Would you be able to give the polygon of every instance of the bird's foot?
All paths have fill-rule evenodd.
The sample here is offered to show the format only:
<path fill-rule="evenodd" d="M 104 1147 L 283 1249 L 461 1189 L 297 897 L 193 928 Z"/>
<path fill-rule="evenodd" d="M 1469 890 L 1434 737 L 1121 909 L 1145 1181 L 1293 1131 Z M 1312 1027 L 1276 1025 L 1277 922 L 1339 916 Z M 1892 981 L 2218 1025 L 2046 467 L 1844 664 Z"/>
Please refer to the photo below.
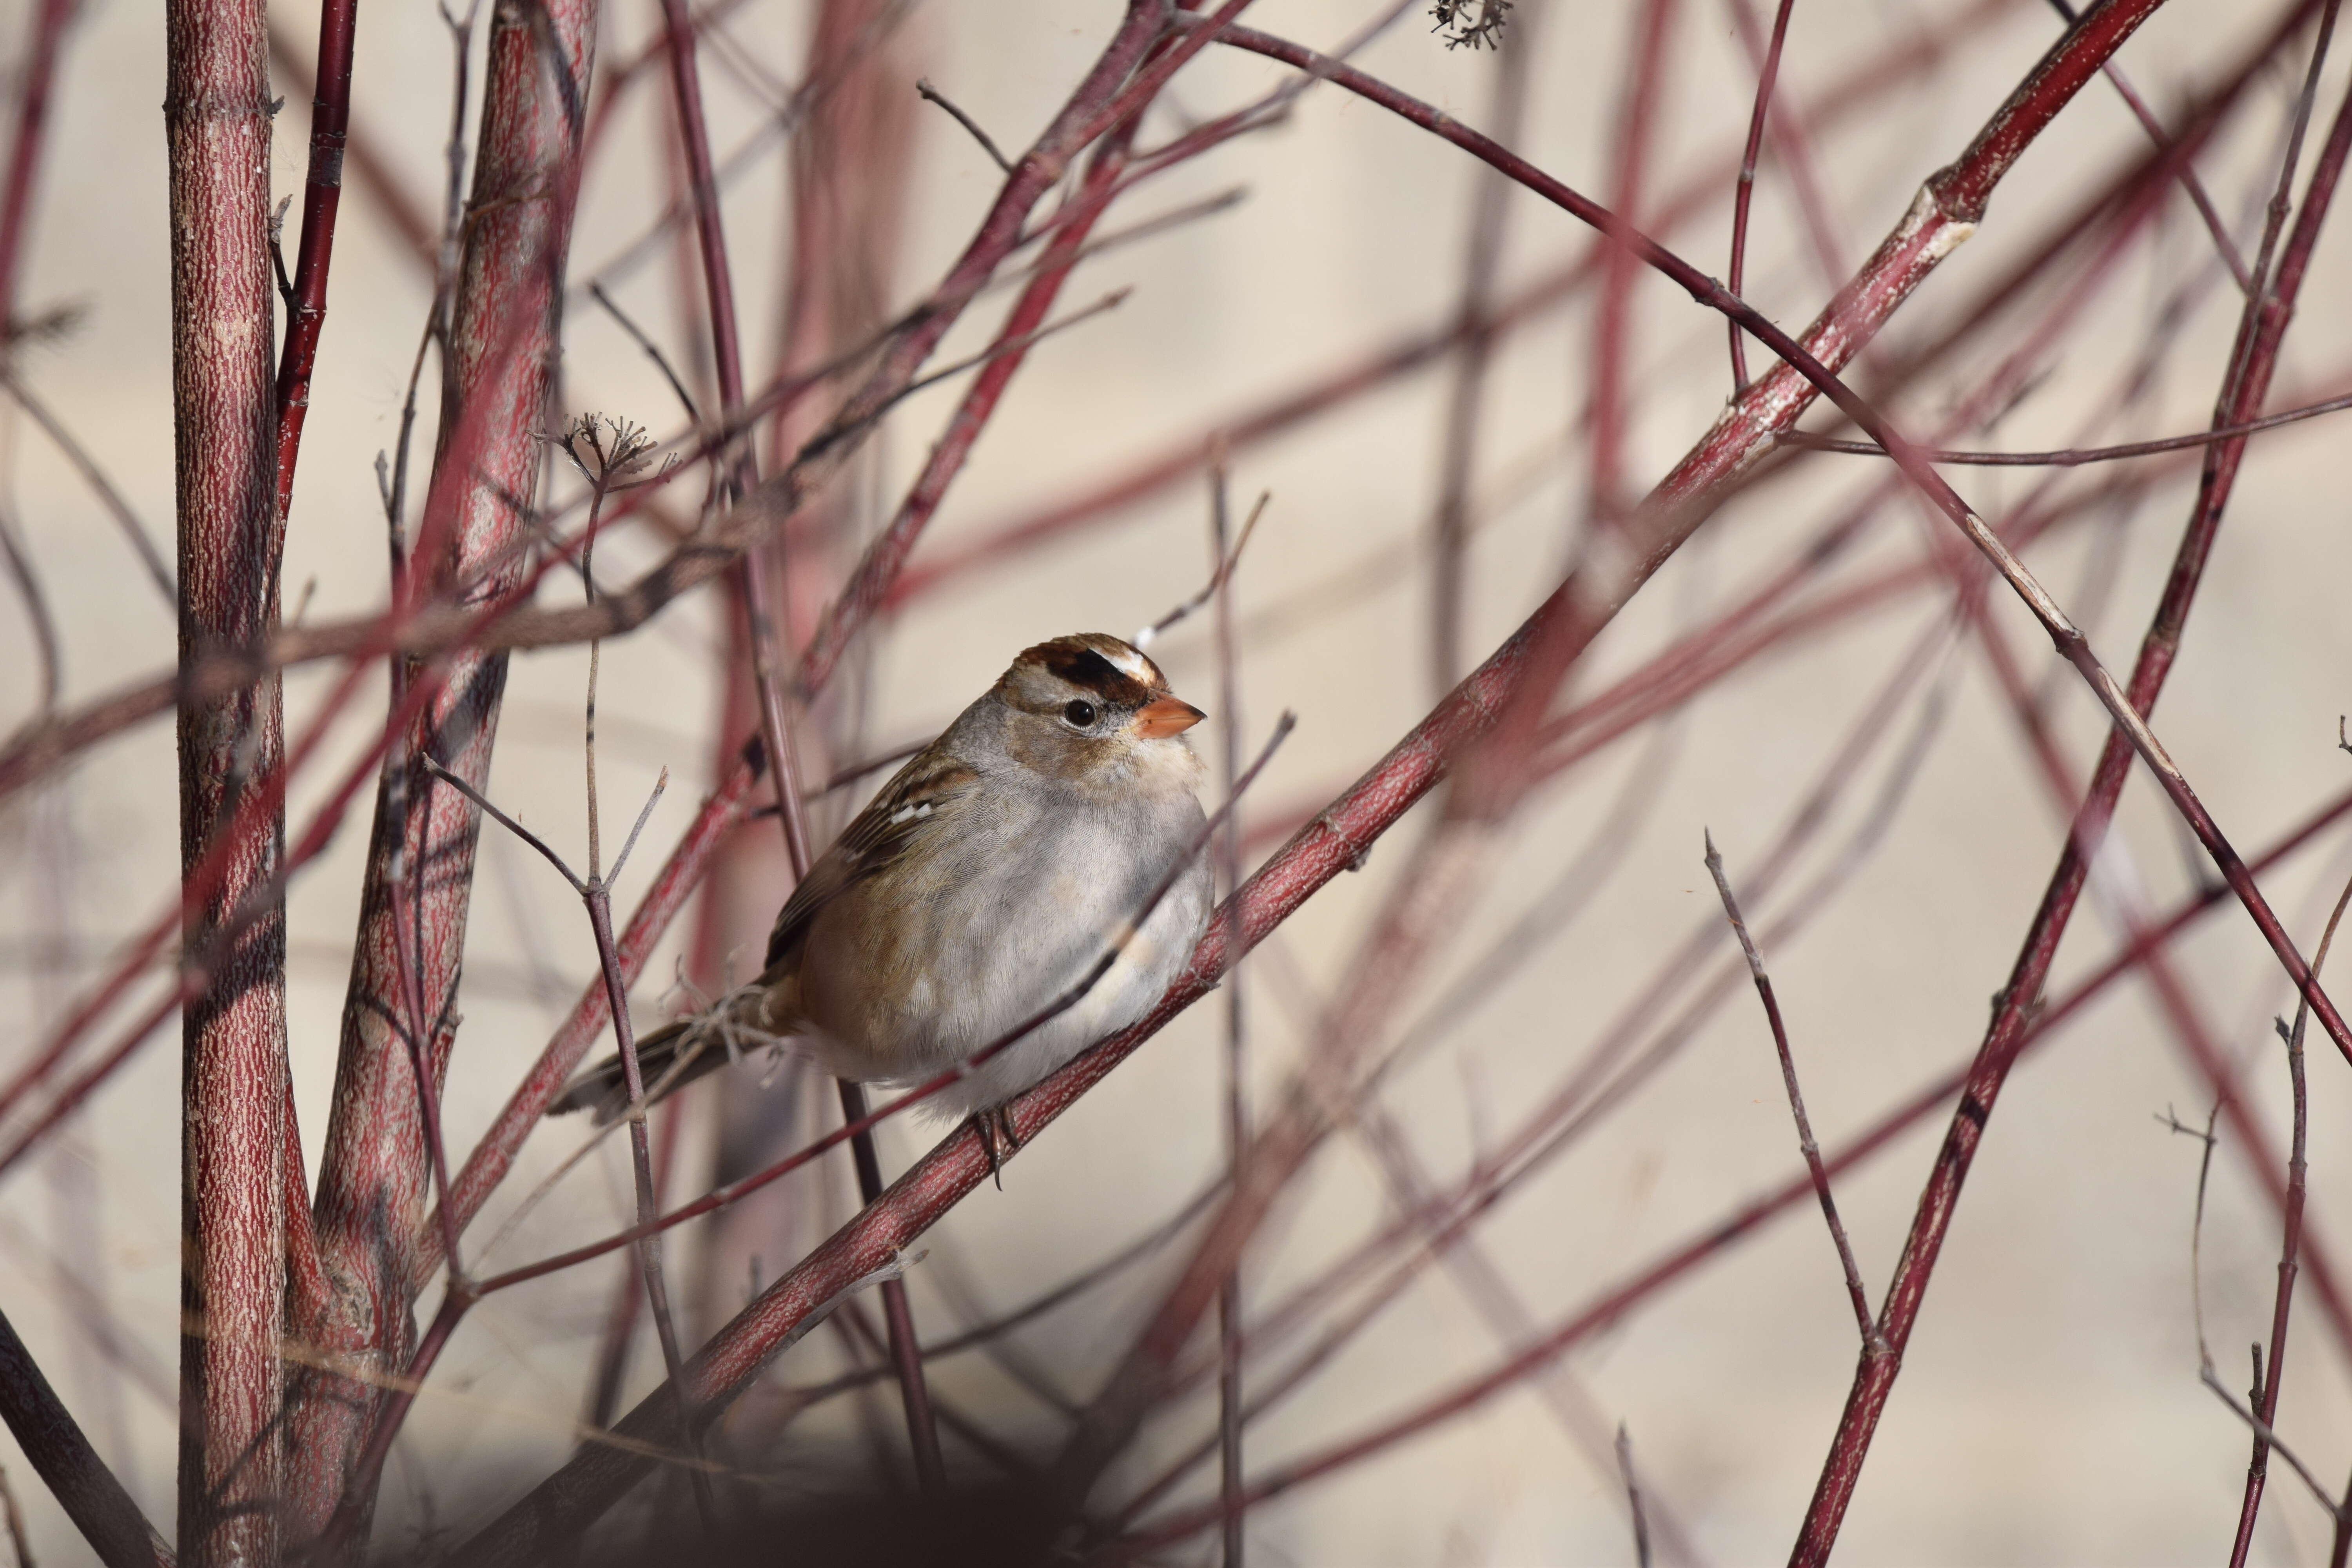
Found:
<path fill-rule="evenodd" d="M 987 1159 L 992 1178 L 1001 1192 L 1003 1162 L 1024 1145 L 1006 1105 L 1000 1104 L 973 1112 L 971 1120 Z M 1003 1152 L 1000 1153 L 999 1140 L 1003 1144 Z"/>

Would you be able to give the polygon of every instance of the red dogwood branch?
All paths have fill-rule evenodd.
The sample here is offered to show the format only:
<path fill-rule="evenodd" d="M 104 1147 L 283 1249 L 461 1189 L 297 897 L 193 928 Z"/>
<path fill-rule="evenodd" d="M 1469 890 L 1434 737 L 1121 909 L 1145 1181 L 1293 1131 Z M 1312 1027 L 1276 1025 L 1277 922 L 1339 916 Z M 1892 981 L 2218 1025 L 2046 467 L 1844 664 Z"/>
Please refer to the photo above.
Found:
<path fill-rule="evenodd" d="M 325 1321 L 298 1325 L 308 1342 L 382 1373 L 402 1364 L 414 1340 L 410 1285 L 425 1215 L 428 1152 L 412 1053 L 436 1079 L 446 1070 L 480 818 L 473 803 L 432 777 L 426 757 L 478 788 L 488 775 L 507 667 L 503 654 L 464 650 L 445 657 L 438 692 L 388 756 L 378 795 L 316 1210 L 321 1258 L 337 1289 Z M 594 42 L 595 8 L 584 0 L 555 0 L 542 10 L 493 11 L 471 208 L 446 358 L 440 444 L 421 526 L 394 599 L 414 602 L 431 586 L 469 585 L 476 599 L 499 597 L 523 577 L 527 518 L 542 460 L 540 440 L 558 336 L 578 146 Z M 371 1387 L 319 1372 L 309 1375 L 289 1421 L 299 1461 L 290 1496 L 302 1537 L 316 1533 L 334 1509 L 378 1398 Z M 417 671 L 395 660 L 395 692 Z"/>
<path fill-rule="evenodd" d="M 226 872 L 184 917 L 184 944 L 203 952 L 217 931 L 243 918 L 244 927 L 184 1012 L 182 1429 L 178 1490 L 181 1557 L 193 1566 L 275 1560 L 280 1545 L 283 1364 L 278 1352 L 285 1281 L 284 1111 L 288 1103 L 282 890 L 277 881 L 283 805 L 255 820 L 242 809 L 247 783 L 278 769 L 282 743 L 280 684 L 274 676 L 223 699 L 182 704 L 179 719 L 181 855 L 184 875 L 199 871 L 225 830 Z M 181 659 L 267 634 L 276 621 L 278 554 L 271 476 L 273 300 L 267 245 L 270 113 L 263 7 L 254 0 L 171 0 L 165 13 Z"/>
<path fill-rule="evenodd" d="M 299 248 L 288 302 L 288 335 L 279 363 L 277 384 L 276 506 L 281 519 L 289 511 L 295 466 L 310 399 L 310 387 L 325 317 L 327 279 L 339 207 L 350 116 L 357 0 L 322 0 L 308 174 L 305 186 Z"/>
<path fill-rule="evenodd" d="M 1570 589 L 1565 588 L 1370 775 L 1300 836 L 1237 896 L 1233 905 L 1254 941 L 1254 899 L 1265 898 L 1270 924 L 1349 860 L 1362 845 L 1349 845 L 1344 858 L 1330 856 L 1345 823 L 1361 813 L 1367 843 L 1400 812 L 1436 781 L 1445 755 L 1492 723 L 1496 705 L 1524 676 L 1529 643 L 1560 617 Z M 887 1226 L 877 1222 L 878 1204 L 754 1304 L 688 1365 L 687 1395 L 693 1405 L 726 1396 L 824 1301 L 887 1263 L 890 1253 L 976 1183 L 984 1163 L 975 1139 L 950 1139 L 893 1190 L 909 1202 Z M 2031 79 L 2023 111 L 2013 101 L 1962 162 L 1938 179 L 1979 211 L 1983 195 L 2021 147 L 2020 126 L 2042 124 L 2130 26 L 2084 27 Z M 1146 1025 L 1084 1058 L 1020 1102 L 1039 1125 L 1133 1045 L 1162 1018 L 1198 994 L 1197 985 L 1222 970 L 1231 914 L 1206 939 L 1192 970 Z M 602 1505 L 612 1477 L 591 1474 L 617 1460 L 585 1455 L 475 1542 L 476 1559 L 494 1562 L 528 1546 L 553 1508 Z M 1941 228 L 1939 245 L 1920 245 L 1919 235 L 1937 224 L 1958 225 L 1938 212 L 1931 223 L 1915 207 L 1915 219 L 1897 233 L 1892 262 L 1882 257 L 1875 273 L 1895 275 L 1889 287 L 1854 291 L 1864 328 L 1871 328 L 1926 271 L 1957 237 Z M 1769 401 L 1762 410 L 1738 408 L 1726 422 L 1744 416 L 1753 424 L 1744 451 L 1717 444 L 1723 479 L 1759 450 L 1777 414 L 1791 420 L 1811 394 Z M 1455 134 L 1500 167 L 1559 201 L 1563 188 L 1464 131 Z M 1318 74 L 1353 87 L 1369 79 L 1297 49 Z M 1848 354 L 1865 333 L 1848 321 L 1832 321 Z M 1810 358 L 1758 318 L 1777 352 Z M 1621 231 L 1614 220 L 1567 192 L 1575 204 Z M 2134 23 L 2146 10 L 2114 5 L 2103 16 L 2129 13 Z M 662 1418 L 642 1407 L 632 1421 Z M 806 1294 L 816 1281 L 827 1287 L 821 1297 Z M 1828 374 L 1814 363 L 1808 367 L 1819 377 Z M 1664 542 L 1660 560 L 1678 540 Z M 1721 310 L 1738 305 L 1710 298 Z"/>
<path fill-rule="evenodd" d="M 1920 1202 L 1880 1319 L 1894 1353 L 1859 1369 L 1790 1561 L 1806 1568 L 1825 1562 L 1852 1496 L 1984 1128 L 2014 1058 L 2017 1038 L 2040 992 L 2089 869 L 2083 847 L 2101 841 L 2130 766 L 2132 748 L 2120 731 L 2110 736 L 2094 773 L 2091 787 L 2014 966 Z M 2347 98 L 2274 279 L 2262 284 L 2247 304 L 2230 377 L 2216 407 L 2215 426 L 2242 424 L 2259 410 L 2352 132 L 2352 98 Z M 2200 491 L 2162 597 L 2142 645 L 2126 698 L 2139 712 L 2152 708 L 2170 668 L 2242 456 L 2244 437 L 2208 447 Z"/>

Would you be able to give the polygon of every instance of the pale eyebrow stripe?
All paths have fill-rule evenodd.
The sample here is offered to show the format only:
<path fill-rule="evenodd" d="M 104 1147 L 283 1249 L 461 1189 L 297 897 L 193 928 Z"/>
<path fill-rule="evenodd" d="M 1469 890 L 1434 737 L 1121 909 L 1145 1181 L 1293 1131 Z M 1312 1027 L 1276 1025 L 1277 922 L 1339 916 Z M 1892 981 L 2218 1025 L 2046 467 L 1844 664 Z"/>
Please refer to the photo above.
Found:
<path fill-rule="evenodd" d="M 1156 672 L 1146 658 L 1129 647 L 1121 646 L 1104 652 L 1104 657 L 1118 668 L 1129 677 L 1149 685 L 1152 684 Z"/>

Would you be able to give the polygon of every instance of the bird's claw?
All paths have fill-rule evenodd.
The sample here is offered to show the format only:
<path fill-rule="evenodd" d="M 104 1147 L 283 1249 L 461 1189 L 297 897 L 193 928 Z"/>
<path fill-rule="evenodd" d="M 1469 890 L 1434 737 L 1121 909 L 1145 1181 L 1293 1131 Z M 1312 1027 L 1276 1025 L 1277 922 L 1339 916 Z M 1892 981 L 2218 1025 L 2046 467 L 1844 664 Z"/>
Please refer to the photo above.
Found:
<path fill-rule="evenodd" d="M 1020 1150 L 1023 1143 L 1008 1109 L 1003 1104 L 974 1111 L 971 1121 L 987 1159 L 992 1176 L 998 1189 L 1002 1191 L 1002 1171 L 1003 1160 Z M 1000 1137 L 1004 1144 L 1003 1152 L 1000 1153 L 998 1143 Z"/>

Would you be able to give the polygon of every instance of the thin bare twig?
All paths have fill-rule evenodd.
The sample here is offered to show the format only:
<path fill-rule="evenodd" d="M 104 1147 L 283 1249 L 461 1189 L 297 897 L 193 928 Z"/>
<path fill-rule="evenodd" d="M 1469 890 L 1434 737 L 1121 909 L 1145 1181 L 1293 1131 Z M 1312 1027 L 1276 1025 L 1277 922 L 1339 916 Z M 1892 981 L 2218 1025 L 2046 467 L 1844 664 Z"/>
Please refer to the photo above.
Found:
<path fill-rule="evenodd" d="M 2076 467 L 2212 446 L 2352 407 L 2352 395 L 2334 398 L 2245 422 L 2174 437 L 2103 447 L 2016 453 L 1917 447 L 1918 456 L 1927 462 L 1969 466 L 2006 467 Z M 1885 449 L 1874 442 L 1840 440 L 1792 429 L 1775 437 L 1780 445 L 1798 449 L 1860 456 L 1886 457 Z"/>
<path fill-rule="evenodd" d="M 645 1094 L 626 1001 L 626 984 L 611 921 L 609 884 L 593 870 L 583 879 L 556 851 L 499 808 L 472 784 L 427 759 L 427 768 L 541 854 L 582 898 L 589 915 L 631 1101 L 628 1118 L 639 1226 L 645 1230 L 658 1211 L 650 1150 L 645 1125 Z M 683 1363 L 660 1260 L 657 1232 L 647 1228 L 635 1241 L 639 1268 L 669 1377 L 674 1383 Z M 346 1498 L 369 1496 L 414 1391 L 390 1401 L 371 1438 Z M 457 1274 L 452 1243 L 453 1285 L 436 1325 L 443 1342 L 456 1317 L 488 1290 Z M 698 1463 L 689 1473 L 700 1478 L 694 1489 L 706 1534 L 717 1528 L 717 1507 L 707 1470 Z M 640 811 L 614 871 L 616 876 L 667 784 L 665 769 Z M 418 1384 L 432 1363 L 422 1347 L 408 1376 Z M 685 1446 L 698 1460 L 701 1458 L 698 1435 L 688 1426 Z M 454 1224 L 445 1177 L 444 1224 Z"/>
<path fill-rule="evenodd" d="M 1162 634 L 1185 620 L 1222 593 L 1271 499 L 1271 491 L 1262 492 L 1248 515 L 1237 539 L 1214 561 L 1210 580 L 1197 594 L 1177 605 L 1159 619 L 1139 629 L 1129 641 L 1139 649 L 1146 648 Z M 1222 546 L 1225 531 L 1222 527 L 1217 530 Z M 1222 476 L 1222 466 L 1213 466 L 1213 472 Z"/>
<path fill-rule="evenodd" d="M 702 416 L 697 404 L 667 356 L 654 341 L 617 303 L 601 282 L 592 280 L 588 287 L 591 298 L 604 310 L 656 365 L 677 399 L 691 426 L 699 434 L 703 428 Z"/>
<path fill-rule="evenodd" d="M 2312 1492 L 2321 1508 L 2340 1526 L 2347 1518 L 2330 1493 L 2276 1432 L 2222 1384 L 2210 1364 L 2200 1369 L 2200 1379 L 2226 1406 L 2253 1431 L 2259 1440 L 2285 1458 Z"/>
<path fill-rule="evenodd" d="M 1001 172 L 1009 177 L 1014 173 L 1013 165 L 978 122 L 944 95 L 939 92 L 928 79 L 919 78 L 916 86 L 919 96 L 942 109 L 976 141 Z"/>
<path fill-rule="evenodd" d="M 2304 1045 L 2309 1013 L 2308 1000 L 2299 999 L 2294 1023 L 2279 1030 L 2285 1045 L 2290 1081 L 2292 1123 L 2281 1253 L 2274 1294 L 2268 1368 L 2259 1368 L 2261 1394 L 2255 1402 L 2263 1423 L 2274 1422 L 2282 1387 L 2293 1296 L 2299 1268 L 2306 1185 L 2307 1100 Z M 2230 1568 L 2243 1568 L 2265 1485 L 2269 1443 L 2258 1435 L 2250 1463 Z M 2324 964 L 2347 906 L 2352 904 L 2352 881 L 2348 881 L 2331 911 L 2313 956 L 2315 973 Z M 2200 1302 L 2200 1343 L 2203 1352 Z"/>
<path fill-rule="evenodd" d="M 1804 1158 L 1839 1258 L 1866 1357 L 1874 1358 L 1889 1353 L 1885 1338 L 1873 1317 L 1853 1250 L 1838 1214 L 1819 1150 L 1805 1110 L 1785 1026 L 1763 959 L 1741 913 L 1719 852 L 1706 832 L 1705 863 L 1719 892 L 1727 918 L 1738 941 L 1769 1025 Z"/>

